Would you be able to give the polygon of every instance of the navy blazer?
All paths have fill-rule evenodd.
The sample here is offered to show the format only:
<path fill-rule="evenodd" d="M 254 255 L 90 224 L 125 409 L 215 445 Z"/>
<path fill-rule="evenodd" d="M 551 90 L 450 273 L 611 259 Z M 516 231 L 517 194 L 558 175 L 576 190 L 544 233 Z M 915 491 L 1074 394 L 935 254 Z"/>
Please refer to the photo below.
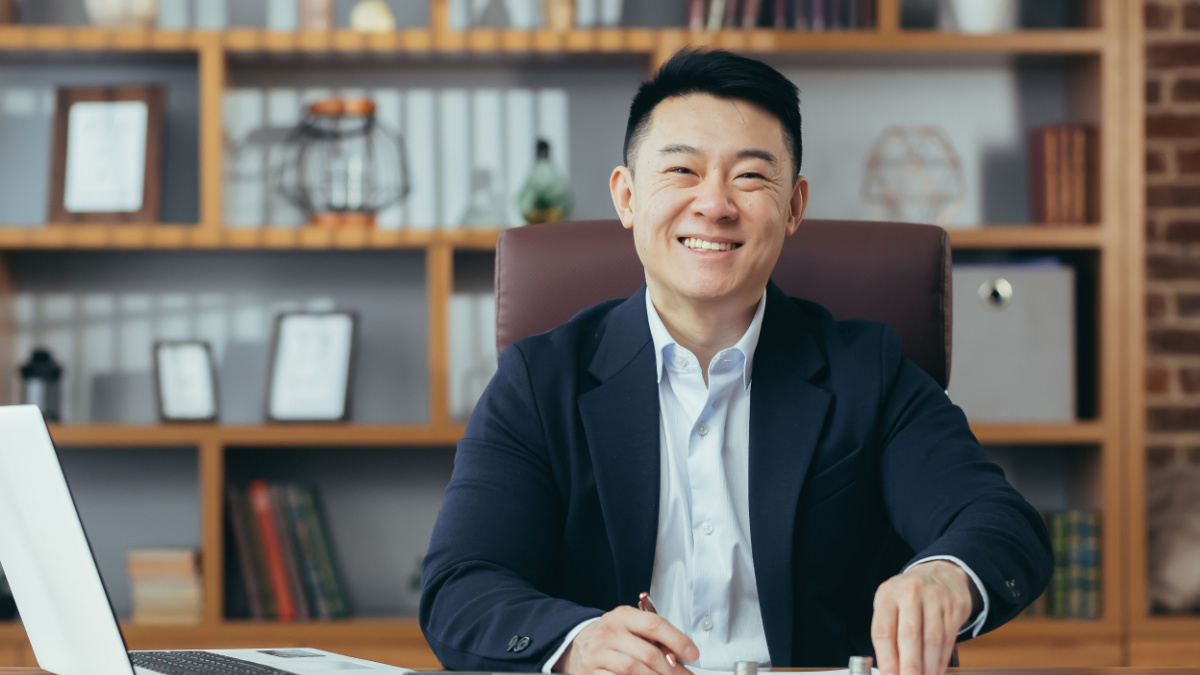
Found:
<path fill-rule="evenodd" d="M 1048 535 L 1039 514 L 1007 483 L 1002 471 L 986 459 L 963 414 L 927 374 L 902 356 L 899 338 L 888 325 L 865 321 L 837 321 L 818 304 L 790 298 L 770 283 L 761 334 L 753 359 L 749 449 L 749 499 L 752 552 L 766 638 L 773 666 L 844 667 L 849 656 L 873 654 L 869 630 L 877 586 L 916 559 L 941 554 L 959 557 L 981 578 L 991 600 L 985 631 L 1007 622 L 1044 590 L 1053 567 Z M 658 521 L 660 461 L 659 397 L 643 287 L 632 298 L 596 304 L 554 330 L 516 342 L 500 355 L 498 371 L 477 405 L 457 450 L 455 466 L 423 565 L 420 626 L 445 668 L 477 670 L 539 670 L 573 626 L 622 604 L 631 605 L 650 587 Z"/>

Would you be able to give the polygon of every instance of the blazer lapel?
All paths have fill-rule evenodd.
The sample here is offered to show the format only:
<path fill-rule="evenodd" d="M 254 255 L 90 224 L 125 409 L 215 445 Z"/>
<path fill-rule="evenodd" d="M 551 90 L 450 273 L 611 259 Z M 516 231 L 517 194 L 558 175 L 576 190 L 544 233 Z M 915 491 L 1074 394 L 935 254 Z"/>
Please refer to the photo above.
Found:
<path fill-rule="evenodd" d="M 783 666 L 792 664 L 794 614 L 793 559 L 795 522 L 800 491 L 815 452 L 832 396 L 809 381 L 825 368 L 826 362 L 810 321 L 783 292 L 770 282 L 763 325 L 752 368 L 749 456 L 749 497 L 752 552 L 762 618 L 772 663 Z"/>
<path fill-rule="evenodd" d="M 600 383 L 596 388 L 581 395 L 578 402 L 595 474 L 596 486 L 616 569 L 618 597 L 622 603 L 635 603 L 640 592 L 649 590 L 657 535 L 660 469 L 660 432 L 658 386 L 654 371 L 656 361 L 645 306 L 644 287 L 610 313 L 589 371 Z"/>

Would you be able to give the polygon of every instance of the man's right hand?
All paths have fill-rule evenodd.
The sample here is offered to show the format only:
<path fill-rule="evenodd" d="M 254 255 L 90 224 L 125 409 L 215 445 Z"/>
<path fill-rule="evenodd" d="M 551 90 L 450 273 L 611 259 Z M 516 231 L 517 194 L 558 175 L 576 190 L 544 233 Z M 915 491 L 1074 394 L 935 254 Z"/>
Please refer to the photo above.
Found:
<path fill-rule="evenodd" d="M 564 672 L 573 675 L 592 675 L 598 673 L 610 673 L 614 675 L 676 675 L 687 672 L 683 667 L 683 662 L 695 662 L 699 657 L 698 649 L 692 640 L 657 614 L 638 610 L 628 606 L 621 606 L 607 613 L 581 630 L 553 667 L 553 672 Z M 678 656 L 677 666 L 673 668 L 668 663 L 659 645 L 664 646 Z"/>

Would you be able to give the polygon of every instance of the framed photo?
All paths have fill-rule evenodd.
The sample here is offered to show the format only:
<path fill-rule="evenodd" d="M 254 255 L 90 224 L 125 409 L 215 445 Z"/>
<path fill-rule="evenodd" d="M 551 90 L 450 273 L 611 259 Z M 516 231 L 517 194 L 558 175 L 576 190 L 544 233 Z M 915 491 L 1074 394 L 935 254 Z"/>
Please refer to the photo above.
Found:
<path fill-rule="evenodd" d="M 111 87 L 71 87 L 58 89 L 54 128 L 50 213 L 50 222 L 157 222 L 160 213 L 162 145 L 164 121 L 165 89 L 157 85 L 127 85 Z"/>
<path fill-rule="evenodd" d="M 207 342 L 192 340 L 160 341 L 154 344 L 154 368 L 160 419 L 166 422 L 209 422 L 217 420 L 219 410 L 215 369 L 210 346 Z"/>
<path fill-rule="evenodd" d="M 349 419 L 351 377 L 354 363 L 354 347 L 357 317 L 353 312 L 332 311 L 328 312 L 287 312 L 280 315 L 276 322 L 270 358 L 270 371 L 267 395 L 266 416 L 269 421 L 283 422 L 344 421 Z"/>

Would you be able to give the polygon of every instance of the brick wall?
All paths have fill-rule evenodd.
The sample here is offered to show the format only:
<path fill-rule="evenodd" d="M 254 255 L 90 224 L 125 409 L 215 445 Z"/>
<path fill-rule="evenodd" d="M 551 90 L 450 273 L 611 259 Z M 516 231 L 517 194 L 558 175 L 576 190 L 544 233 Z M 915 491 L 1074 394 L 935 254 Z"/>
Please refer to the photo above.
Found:
<path fill-rule="evenodd" d="M 1147 0 L 1145 7 L 1146 41 L 1146 198 L 1148 355 L 1146 372 L 1148 449 L 1151 468 L 1161 470 L 1178 462 L 1200 464 L 1200 0 Z"/>

